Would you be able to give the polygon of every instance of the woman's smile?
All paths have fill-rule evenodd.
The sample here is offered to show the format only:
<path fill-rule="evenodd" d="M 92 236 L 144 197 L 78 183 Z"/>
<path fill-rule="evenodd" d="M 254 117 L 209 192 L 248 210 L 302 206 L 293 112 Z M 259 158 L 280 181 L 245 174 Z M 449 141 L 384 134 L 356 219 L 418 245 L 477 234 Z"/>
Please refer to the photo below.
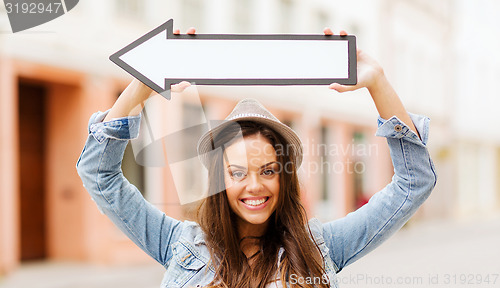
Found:
<path fill-rule="evenodd" d="M 270 197 L 251 197 L 242 199 L 239 200 L 245 204 L 243 205 L 246 205 L 248 209 L 255 210 L 261 209 L 265 207 L 267 204 Z"/>

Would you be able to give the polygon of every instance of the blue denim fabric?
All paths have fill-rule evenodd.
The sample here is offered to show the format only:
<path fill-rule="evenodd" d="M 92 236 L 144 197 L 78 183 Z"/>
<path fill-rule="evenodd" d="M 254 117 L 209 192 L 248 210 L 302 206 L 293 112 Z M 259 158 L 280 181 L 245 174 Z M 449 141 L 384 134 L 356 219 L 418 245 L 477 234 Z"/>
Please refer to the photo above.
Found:
<path fill-rule="evenodd" d="M 203 232 L 197 223 L 189 221 L 179 221 L 170 217 L 146 201 L 136 187 L 130 184 L 122 174 L 121 163 L 124 151 L 129 139 L 137 137 L 140 123 L 140 116 L 120 118 L 103 123 L 106 111 L 93 114 L 89 122 L 89 135 L 82 153 L 77 163 L 77 170 L 86 189 L 101 211 L 137 245 L 166 268 L 166 272 L 160 287 L 202 287 L 212 281 L 216 271 L 210 263 L 210 255 L 206 245 Z M 396 117 L 386 120 L 379 117 L 377 135 L 387 138 L 395 173 L 391 183 L 372 197 L 366 205 L 340 219 L 323 224 L 315 217 L 308 222 L 314 239 L 319 246 L 325 260 L 324 265 L 332 287 L 337 287 L 336 273 L 374 249 L 403 226 L 430 194 L 436 183 L 435 169 L 426 147 L 429 130 L 429 118 L 422 116 L 410 114 L 422 140 L 401 121 Z"/>

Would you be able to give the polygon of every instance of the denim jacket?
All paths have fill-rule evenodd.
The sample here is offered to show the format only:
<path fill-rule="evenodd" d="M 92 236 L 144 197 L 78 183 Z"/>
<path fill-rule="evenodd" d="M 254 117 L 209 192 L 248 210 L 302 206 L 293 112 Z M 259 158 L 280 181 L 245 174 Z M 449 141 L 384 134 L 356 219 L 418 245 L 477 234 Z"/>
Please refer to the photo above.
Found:
<path fill-rule="evenodd" d="M 213 280 L 216 270 L 210 263 L 210 255 L 206 245 L 204 235 L 199 225 L 194 222 L 173 219 L 146 201 L 136 187 L 129 183 L 122 173 L 121 168 L 122 159 L 128 140 L 138 136 L 141 115 L 103 121 L 107 112 L 96 112 L 90 119 L 88 127 L 89 136 L 76 166 L 84 186 L 101 211 L 138 246 L 167 269 L 160 287 L 203 287 Z M 308 222 L 315 240 L 324 256 L 324 268 L 331 287 L 338 287 L 335 275 L 345 267 L 373 250 L 402 227 L 430 194 L 436 183 L 435 169 L 426 147 L 429 130 L 429 118 L 422 116 L 410 114 L 411 118 L 419 133 L 422 140 L 400 120 L 396 116 L 386 120 L 379 117 L 376 135 L 387 138 L 395 173 L 391 183 L 373 196 L 366 205 L 342 218 L 322 224 L 316 217 Z M 290 281 L 304 282 L 318 279 L 305 279 L 291 278 Z M 281 287 L 280 282 L 272 282 L 268 287 Z M 279 257 L 283 252 L 283 248 L 279 251 Z"/>

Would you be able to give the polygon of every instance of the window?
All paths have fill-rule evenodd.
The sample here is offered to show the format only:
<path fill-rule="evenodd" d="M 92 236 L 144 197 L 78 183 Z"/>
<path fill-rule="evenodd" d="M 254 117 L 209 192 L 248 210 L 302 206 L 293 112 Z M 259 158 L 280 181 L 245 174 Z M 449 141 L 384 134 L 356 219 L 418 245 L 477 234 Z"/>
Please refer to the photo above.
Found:
<path fill-rule="evenodd" d="M 144 6 L 146 5 L 144 1 L 134 0 L 117 0 L 116 2 L 117 14 L 118 16 L 126 18 L 143 19 L 145 15 L 145 11 Z"/>
<path fill-rule="evenodd" d="M 335 28 L 333 27 L 331 27 L 330 18 L 327 12 L 323 9 L 319 9 L 316 14 L 315 20 L 316 24 L 315 22 L 316 27 L 314 27 L 316 32 L 316 33 L 321 32 L 322 32 L 325 27 L 329 27 L 333 29 Z M 334 31 L 334 33 L 339 33 L 336 31 Z"/>
<path fill-rule="evenodd" d="M 195 28 L 203 27 L 203 1 L 197 0 L 182 0 L 181 17 L 182 17 L 181 22 L 185 25 L 184 30 L 187 30 L 188 27 L 197 27 Z M 185 33 L 185 31 L 181 31 L 181 33 Z"/>
<path fill-rule="evenodd" d="M 497 208 L 500 208 L 500 146 L 498 149 L 497 147 L 496 159 L 497 157 L 496 172 L 497 176 L 495 186 L 496 184 L 496 194 L 497 202 L 496 204 Z"/>
<path fill-rule="evenodd" d="M 144 182 L 144 167 L 136 163 L 134 154 L 130 142 L 126 148 L 123 159 L 122 164 L 122 170 L 124 175 L 130 183 L 136 186 L 144 197 L 147 198 Z"/>
<path fill-rule="evenodd" d="M 281 33 L 287 33 L 291 32 L 291 27 L 293 16 L 293 1 L 291 0 L 279 0 L 279 10 L 278 10 L 280 14 L 280 25 L 279 29 Z"/>
<path fill-rule="evenodd" d="M 343 201 L 339 201 L 340 194 L 345 192 L 342 188 L 339 192 L 339 183 L 342 183 L 344 176 L 342 170 L 339 170 L 340 159 L 336 152 L 337 144 L 333 141 L 332 136 L 335 135 L 335 126 L 323 123 L 320 128 L 320 132 L 318 141 L 314 141 L 310 154 L 317 159 L 318 174 L 317 179 L 320 183 L 318 190 L 319 195 L 318 200 L 315 206 L 317 217 L 324 221 L 329 221 L 334 219 L 337 215 L 339 207 L 337 206 Z"/>
<path fill-rule="evenodd" d="M 284 124 L 289 127 L 293 129 L 293 125 L 294 125 L 293 121 L 289 119 L 285 119 L 281 122 Z"/>
<path fill-rule="evenodd" d="M 129 142 L 125 150 L 122 162 L 122 170 L 123 174 L 128 181 L 135 186 L 136 186 L 143 196 L 147 198 L 145 183 L 145 171 L 144 167 L 140 165 L 136 162 L 134 153 L 133 152 L 132 146 Z M 122 92 L 117 92 L 117 99 L 121 93 Z"/>
<path fill-rule="evenodd" d="M 252 17 L 252 9 L 251 5 L 252 1 L 248 0 L 237 0 L 233 2 L 235 6 L 234 21 L 236 27 L 236 31 L 238 31 L 238 33 L 250 33 L 251 31 L 252 25 L 251 21 Z"/>
<path fill-rule="evenodd" d="M 8 24 L 9 22 L 5 8 L 5 6 L 4 5 L 0 3 L 0 15 L 4 15 L 0 17 L 0 33 L 9 33 L 11 32 L 11 28 L 9 24 Z"/>
<path fill-rule="evenodd" d="M 330 182 L 331 174 L 330 174 L 328 154 L 327 148 L 329 135 L 328 127 L 322 125 L 321 130 L 321 144 L 318 151 L 320 158 L 320 164 L 322 168 L 321 179 L 321 201 L 329 201 Z"/>
<path fill-rule="evenodd" d="M 353 156 L 352 163 L 353 167 L 351 167 L 353 175 L 352 179 L 353 183 L 354 209 L 359 208 L 368 202 L 368 198 L 365 194 L 365 187 L 366 177 L 365 173 L 366 167 L 366 160 L 365 158 L 369 152 L 366 151 L 367 147 L 365 136 L 362 132 L 356 131 L 353 135 L 352 158 Z"/>
<path fill-rule="evenodd" d="M 187 193 L 199 193 L 204 189 L 202 181 L 197 180 L 193 181 L 193 177 L 189 177 L 189 175 L 201 175 L 203 171 L 203 167 L 201 162 L 197 161 L 186 161 L 185 171 L 183 171 L 185 174 L 183 186 L 183 190 Z M 198 105 L 183 103 L 183 127 L 186 128 L 195 127 L 202 123 L 204 113 L 203 108 Z M 201 135 L 197 133 L 182 133 L 182 147 L 183 151 L 181 151 L 182 155 L 193 155 L 197 154 L 190 150 L 192 149 L 196 149 L 196 147 Z"/>

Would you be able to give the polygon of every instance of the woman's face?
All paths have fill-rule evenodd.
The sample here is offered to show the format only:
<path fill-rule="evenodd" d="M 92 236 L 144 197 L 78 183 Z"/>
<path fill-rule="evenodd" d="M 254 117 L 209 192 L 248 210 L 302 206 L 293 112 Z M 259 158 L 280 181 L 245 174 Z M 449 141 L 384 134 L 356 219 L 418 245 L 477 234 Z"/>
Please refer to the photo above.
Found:
<path fill-rule="evenodd" d="M 253 231 L 263 232 L 267 226 L 268 220 L 277 207 L 279 191 L 279 175 L 280 165 L 277 160 L 276 153 L 273 147 L 266 138 L 259 134 L 255 134 L 238 140 L 225 149 L 224 166 L 224 176 L 227 195 L 231 209 L 238 217 L 238 227 L 241 233 L 247 233 Z"/>

